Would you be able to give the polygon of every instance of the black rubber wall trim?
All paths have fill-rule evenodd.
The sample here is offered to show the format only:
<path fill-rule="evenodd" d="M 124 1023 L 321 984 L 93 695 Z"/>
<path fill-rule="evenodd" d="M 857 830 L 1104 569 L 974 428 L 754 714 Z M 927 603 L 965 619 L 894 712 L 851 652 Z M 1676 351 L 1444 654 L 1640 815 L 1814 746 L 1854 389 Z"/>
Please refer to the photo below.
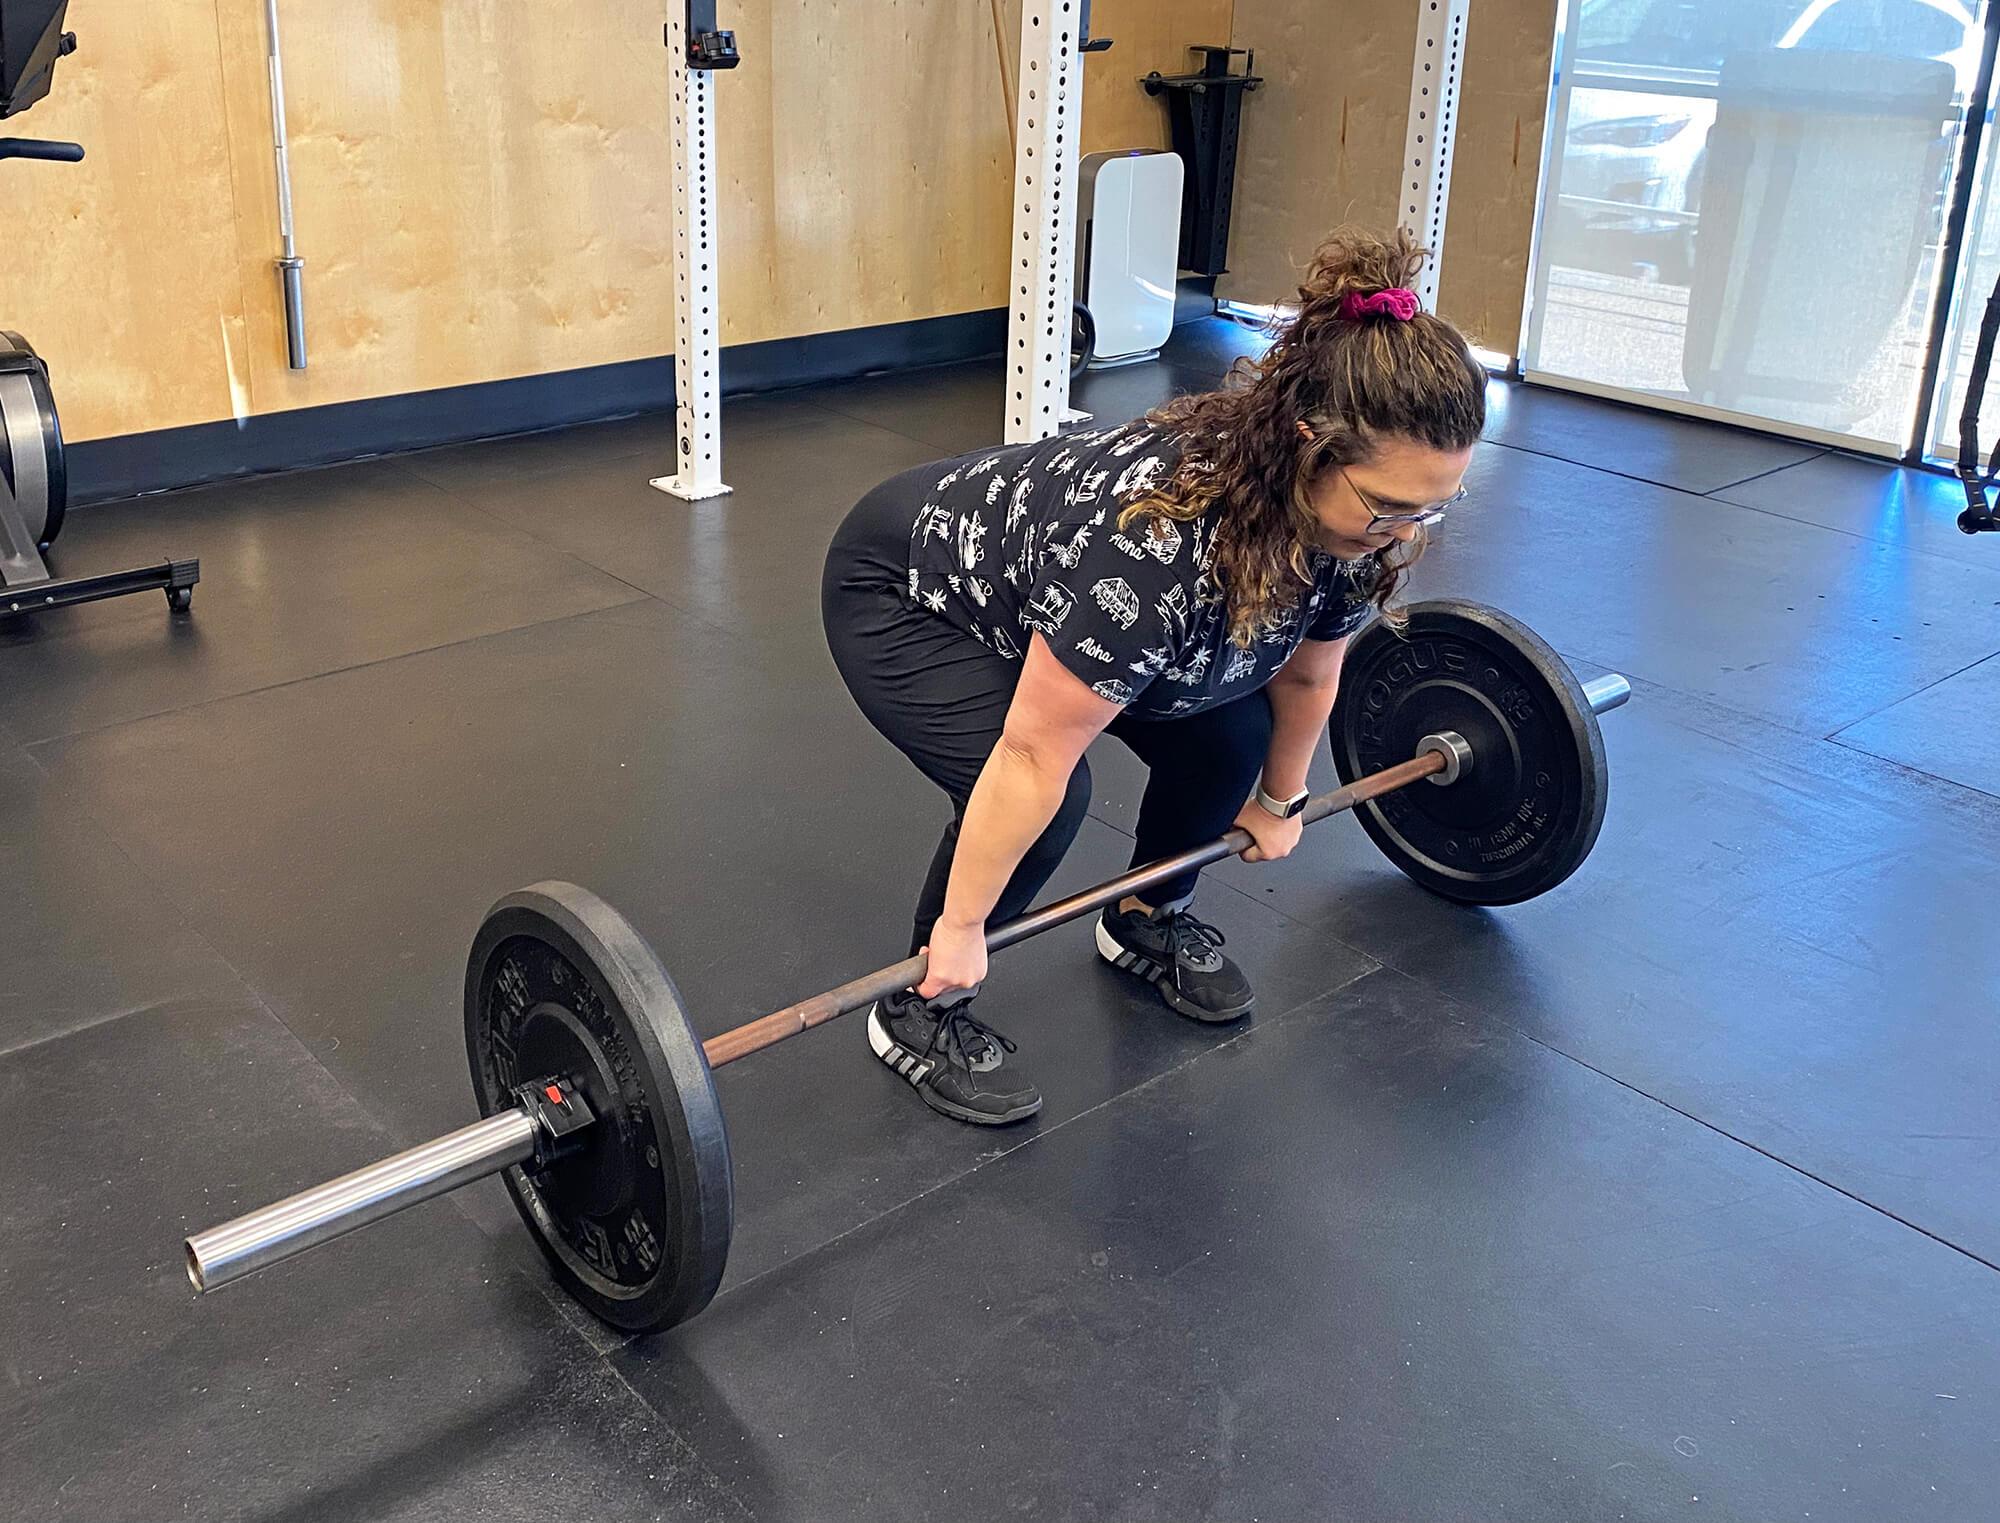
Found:
<path fill-rule="evenodd" d="M 674 405 L 673 360 L 664 356 L 623 363 L 345 403 L 70 444 L 66 451 L 72 505 L 87 505 L 242 475 L 289 470 L 669 409 Z M 1004 351 L 1008 314 L 1003 308 L 731 347 L 720 354 L 724 394 L 738 395 L 997 355 Z"/>

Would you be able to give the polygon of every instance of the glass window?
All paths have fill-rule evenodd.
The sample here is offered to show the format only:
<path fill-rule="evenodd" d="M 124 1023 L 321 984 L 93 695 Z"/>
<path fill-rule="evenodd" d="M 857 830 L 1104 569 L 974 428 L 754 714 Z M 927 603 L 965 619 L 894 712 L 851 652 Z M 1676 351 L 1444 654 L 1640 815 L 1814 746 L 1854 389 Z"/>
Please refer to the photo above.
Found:
<path fill-rule="evenodd" d="M 1906 446 L 1919 388 L 1960 102 L 1975 76 L 1981 35 L 1964 0 L 1582 0 L 1565 46 L 1555 113 L 1558 134 L 1544 191 L 1525 366 L 1533 377 L 1894 453 Z"/>
<path fill-rule="evenodd" d="M 1577 58 L 1583 62 L 1646 64 L 1677 70 L 1716 71 L 1730 52 L 1773 46 L 1801 11 L 1803 0 L 1744 0 L 1741 4 L 1717 5 L 1705 0 L 1585 0 L 1578 23 Z"/>

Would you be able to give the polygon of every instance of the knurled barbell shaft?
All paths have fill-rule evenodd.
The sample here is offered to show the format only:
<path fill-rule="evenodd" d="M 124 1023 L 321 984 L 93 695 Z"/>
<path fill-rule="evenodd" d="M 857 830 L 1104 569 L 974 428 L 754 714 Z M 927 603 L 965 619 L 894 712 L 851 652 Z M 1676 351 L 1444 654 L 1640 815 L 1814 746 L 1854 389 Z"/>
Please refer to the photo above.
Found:
<path fill-rule="evenodd" d="M 921 983 L 927 971 L 927 958 L 920 954 L 853 980 L 706 1040 L 703 1050 L 712 1069 L 724 1065 L 849 1012 Z M 989 954 L 1185 873 L 1242 852 L 1253 843 L 1247 831 L 1236 829 L 1207 844 L 1139 868 L 1080 893 L 1027 913 L 988 932 Z M 1302 815 L 1308 825 L 1446 769 L 1446 756 L 1430 752 L 1310 799 Z M 1621 705 L 1632 695 L 1629 681 L 1619 674 L 1606 674 L 1582 686 L 1588 705 L 1596 715 Z"/>
<path fill-rule="evenodd" d="M 543 1123 L 525 1103 L 188 1238 L 185 1243 L 186 1273 L 197 1291 L 210 1291 L 407 1208 L 536 1157 Z M 928 960 L 920 954 L 716 1036 L 703 1045 L 709 1066 L 716 1068 L 922 981 Z M 1153 863 L 1018 917 L 988 931 L 987 950 L 997 951 L 1194 869 L 1240 853 L 1253 844 L 1249 832 L 1238 828 L 1209 843 Z M 1308 825 L 1445 770 L 1448 758 L 1434 750 L 1308 800 L 1301 819 Z M 1619 706 L 1631 696 L 1629 682 L 1613 673 L 1584 685 L 1585 696 L 1594 714 Z"/>
<path fill-rule="evenodd" d="M 185 1239 L 185 1269 L 196 1291 L 213 1290 L 415 1205 L 535 1157 L 540 1124 L 525 1106 L 518 1106 Z M 713 1038 L 704 1047 L 711 1067 L 729 1062 L 923 980 L 928 961 L 920 955 Z M 1129 872 L 1098 887 L 1033 911 L 989 931 L 988 950 L 1000 949 L 1189 870 L 1240 852 L 1252 844 L 1249 832 L 1237 829 L 1206 845 Z M 1443 769 L 1445 757 L 1429 753 L 1309 801 L 1302 817 L 1309 823 Z"/>
<path fill-rule="evenodd" d="M 708 1039 L 703 1048 L 711 1067 L 719 1067 L 865 1005 L 921 983 L 927 971 L 927 957 L 919 954 Z M 989 930 L 986 943 L 992 953 L 1190 871 L 1242 852 L 1254 843 L 1248 831 L 1238 828 L 1204 845 L 1130 871 L 1087 890 L 1032 911 Z M 1302 817 L 1307 825 L 1439 772 L 1447 765 L 1444 755 L 1426 754 L 1380 771 L 1309 800 Z"/>

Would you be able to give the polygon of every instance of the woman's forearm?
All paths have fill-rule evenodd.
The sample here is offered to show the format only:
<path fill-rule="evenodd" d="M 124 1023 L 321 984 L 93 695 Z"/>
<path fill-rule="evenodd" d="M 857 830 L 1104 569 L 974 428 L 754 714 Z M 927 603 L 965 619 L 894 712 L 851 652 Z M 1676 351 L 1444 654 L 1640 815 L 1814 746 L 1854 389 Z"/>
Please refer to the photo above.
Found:
<path fill-rule="evenodd" d="M 1329 721 L 1338 686 L 1337 681 L 1329 683 L 1289 681 L 1281 677 L 1274 679 L 1267 688 L 1273 713 L 1273 728 L 1265 762 L 1262 787 L 1275 798 L 1289 798 L 1305 787 L 1311 760 Z"/>
<path fill-rule="evenodd" d="M 1074 762 L 1063 765 L 1003 737 L 989 756 L 970 797 L 960 828 L 942 918 L 957 926 L 979 925 L 987 919 L 1020 861 L 1055 816 L 1065 796 Z"/>

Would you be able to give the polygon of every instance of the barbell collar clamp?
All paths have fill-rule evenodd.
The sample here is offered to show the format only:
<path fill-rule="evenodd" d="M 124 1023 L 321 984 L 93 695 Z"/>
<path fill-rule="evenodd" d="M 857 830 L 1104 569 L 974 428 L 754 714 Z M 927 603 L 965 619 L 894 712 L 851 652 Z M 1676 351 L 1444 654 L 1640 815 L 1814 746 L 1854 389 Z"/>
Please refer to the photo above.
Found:
<path fill-rule="evenodd" d="M 579 1134 L 592 1125 L 596 1117 L 589 1104 L 573 1080 L 560 1076 L 550 1076 L 518 1085 L 512 1092 L 518 1109 L 532 1117 L 537 1125 L 535 1154 L 530 1168 L 545 1168 L 574 1153 L 582 1144 Z"/>
<path fill-rule="evenodd" d="M 1434 754 L 1443 758 L 1444 765 L 1442 769 L 1431 774 L 1426 781 L 1435 786 L 1450 786 L 1471 770 L 1474 763 L 1474 753 L 1468 742 L 1458 732 L 1446 731 L 1426 735 L 1418 743 L 1415 754 L 1421 756 Z"/>

